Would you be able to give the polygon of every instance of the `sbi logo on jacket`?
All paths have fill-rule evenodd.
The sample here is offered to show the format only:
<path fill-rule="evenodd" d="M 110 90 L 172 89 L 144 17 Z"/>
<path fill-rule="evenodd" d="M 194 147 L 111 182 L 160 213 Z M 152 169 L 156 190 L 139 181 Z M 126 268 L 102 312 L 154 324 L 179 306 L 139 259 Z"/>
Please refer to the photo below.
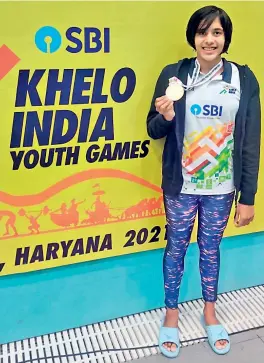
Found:
<path fill-rule="evenodd" d="M 212 105 L 206 104 L 202 106 L 198 104 L 193 104 L 190 109 L 192 114 L 196 116 L 202 115 L 203 116 L 214 116 L 218 117 L 222 116 L 223 108 L 223 106 Z"/>

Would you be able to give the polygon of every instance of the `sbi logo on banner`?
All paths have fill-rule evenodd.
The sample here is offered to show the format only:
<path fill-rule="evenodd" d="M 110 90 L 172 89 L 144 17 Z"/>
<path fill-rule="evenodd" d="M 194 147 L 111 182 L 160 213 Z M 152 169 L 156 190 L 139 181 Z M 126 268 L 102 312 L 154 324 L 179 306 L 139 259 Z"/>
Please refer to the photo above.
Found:
<path fill-rule="evenodd" d="M 88 53 L 96 53 L 100 52 L 109 53 L 110 51 L 110 29 L 108 28 L 99 29 L 94 27 L 86 27 L 82 28 L 76 27 L 70 27 L 65 31 L 65 36 L 67 43 L 65 50 L 70 53 L 77 53 L 81 52 Z M 45 53 L 53 53 L 59 50 L 62 45 L 62 36 L 59 31 L 55 28 L 50 26 L 44 26 L 37 31 L 35 35 L 35 44 L 39 50 Z"/>
<path fill-rule="evenodd" d="M 209 105 L 207 104 L 201 107 L 199 104 L 193 104 L 190 109 L 192 114 L 198 116 L 200 115 L 205 116 L 213 116 L 218 117 L 222 116 L 223 108 L 223 106 L 211 105 Z"/>

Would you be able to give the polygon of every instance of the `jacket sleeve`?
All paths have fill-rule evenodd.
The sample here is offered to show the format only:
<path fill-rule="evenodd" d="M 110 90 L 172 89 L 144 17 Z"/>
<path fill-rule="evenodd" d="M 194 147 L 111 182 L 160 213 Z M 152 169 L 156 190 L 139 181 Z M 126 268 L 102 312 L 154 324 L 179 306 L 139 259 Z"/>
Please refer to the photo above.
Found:
<path fill-rule="evenodd" d="M 149 136 L 153 139 L 159 139 L 165 137 L 168 133 L 172 127 L 175 121 L 175 116 L 172 121 L 168 121 L 160 114 L 156 111 L 155 102 L 156 98 L 160 97 L 165 95 L 165 92 L 168 85 L 169 78 L 167 70 L 167 67 L 165 67 L 160 74 L 156 84 L 153 97 L 151 103 L 150 109 L 147 116 L 147 131 Z"/>
<path fill-rule="evenodd" d="M 247 205 L 254 205 L 256 191 L 257 193 L 260 156 L 261 130 L 261 116 L 260 93 L 259 84 L 253 72 L 249 70 L 251 78 L 250 97 L 247 110 L 244 141 L 242 147 L 242 172 L 239 203 Z"/>

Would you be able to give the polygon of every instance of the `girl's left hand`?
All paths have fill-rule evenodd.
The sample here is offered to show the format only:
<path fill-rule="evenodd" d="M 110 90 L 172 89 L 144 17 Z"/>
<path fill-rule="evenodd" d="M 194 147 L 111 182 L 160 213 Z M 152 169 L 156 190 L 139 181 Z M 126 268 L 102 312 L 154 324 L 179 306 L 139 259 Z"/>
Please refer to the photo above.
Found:
<path fill-rule="evenodd" d="M 254 211 L 254 206 L 245 205 L 238 203 L 235 216 L 234 221 L 236 227 L 240 227 L 245 226 L 249 224 L 253 221 L 255 212 Z"/>

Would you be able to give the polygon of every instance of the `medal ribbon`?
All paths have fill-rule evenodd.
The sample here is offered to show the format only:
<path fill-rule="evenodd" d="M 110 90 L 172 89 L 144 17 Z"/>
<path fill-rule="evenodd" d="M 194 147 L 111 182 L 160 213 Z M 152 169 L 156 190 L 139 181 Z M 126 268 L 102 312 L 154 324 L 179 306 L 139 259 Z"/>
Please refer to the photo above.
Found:
<path fill-rule="evenodd" d="M 191 81 L 189 86 L 183 84 L 178 78 L 174 77 L 170 78 L 169 81 L 170 84 L 175 82 L 181 84 L 182 87 L 187 91 L 192 88 L 197 87 L 206 83 L 207 82 L 212 80 L 216 74 L 221 68 L 223 66 L 223 62 L 222 60 L 217 64 L 205 75 L 198 82 L 198 79 L 200 71 L 200 65 L 197 59 L 195 61 L 195 67 L 192 76 Z"/>

